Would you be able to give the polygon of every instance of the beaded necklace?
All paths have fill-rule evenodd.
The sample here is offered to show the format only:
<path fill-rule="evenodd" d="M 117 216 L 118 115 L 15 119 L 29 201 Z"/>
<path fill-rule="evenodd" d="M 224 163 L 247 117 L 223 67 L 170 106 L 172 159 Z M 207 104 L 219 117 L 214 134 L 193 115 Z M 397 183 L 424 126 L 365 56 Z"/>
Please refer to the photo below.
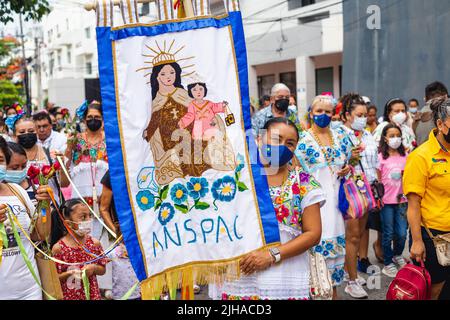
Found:
<path fill-rule="evenodd" d="M 323 153 L 327 163 L 327 165 L 333 175 L 334 175 L 335 172 L 332 168 L 332 161 L 331 161 L 329 153 L 327 151 L 327 146 L 324 145 L 313 128 L 312 127 L 309 131 L 312 135 L 321 149 L 322 153 Z M 328 133 L 330 144 L 330 148 L 334 147 L 334 139 L 330 129 L 328 129 Z"/>

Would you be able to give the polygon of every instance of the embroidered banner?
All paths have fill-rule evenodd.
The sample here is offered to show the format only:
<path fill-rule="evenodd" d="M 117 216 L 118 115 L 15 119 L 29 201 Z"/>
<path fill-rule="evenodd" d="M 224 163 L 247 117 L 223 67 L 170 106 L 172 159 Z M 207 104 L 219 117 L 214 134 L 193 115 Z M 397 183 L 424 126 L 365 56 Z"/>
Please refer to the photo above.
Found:
<path fill-rule="evenodd" d="M 113 28 L 100 26 L 97 30 L 100 78 L 107 144 L 114 198 L 126 246 L 133 266 L 140 281 L 144 298 L 157 298 L 165 285 L 172 290 L 181 284 L 191 286 L 194 279 L 198 283 L 238 276 L 238 260 L 247 253 L 279 242 L 278 225 L 268 190 L 267 180 L 258 161 L 254 138 L 245 134 L 251 130 L 247 61 L 241 14 L 236 11 L 220 17 L 200 17 L 163 21 L 150 25 L 143 24 Z"/>

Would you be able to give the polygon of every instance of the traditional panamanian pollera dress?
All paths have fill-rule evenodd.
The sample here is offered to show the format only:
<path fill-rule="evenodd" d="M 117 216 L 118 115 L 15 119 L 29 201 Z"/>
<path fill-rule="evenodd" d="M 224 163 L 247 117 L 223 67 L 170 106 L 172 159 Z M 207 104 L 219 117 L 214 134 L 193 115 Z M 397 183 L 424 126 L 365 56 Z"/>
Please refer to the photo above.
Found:
<path fill-rule="evenodd" d="M 303 131 L 300 135 L 300 142 L 295 153 L 305 170 L 312 175 L 321 184 L 326 196 L 326 204 L 321 208 L 322 228 L 322 234 L 321 243 L 315 247 L 315 251 L 322 254 L 325 258 L 332 276 L 333 286 L 337 286 L 341 284 L 344 278 L 345 246 L 345 225 L 343 217 L 338 207 L 338 197 L 340 184 L 340 180 L 336 173 L 342 169 L 351 156 L 351 152 L 352 148 L 347 135 L 340 131 L 331 130 L 333 141 L 333 146 L 320 146 L 312 134 L 308 131 Z"/>
<path fill-rule="evenodd" d="M 233 300 L 307 300 L 310 296 L 310 277 L 309 254 L 306 252 L 288 259 L 282 260 L 280 264 L 273 265 L 267 269 L 247 276 L 243 275 L 238 281 L 226 282 L 221 285 L 209 285 L 209 294 L 212 299 Z M 278 222 L 281 244 L 286 243 L 296 238 L 302 234 L 302 215 L 305 208 L 318 203 L 322 206 L 325 202 L 325 196 L 319 183 L 310 175 L 298 167 L 298 171 L 292 170 L 283 186 L 270 187 L 270 194 Z"/>

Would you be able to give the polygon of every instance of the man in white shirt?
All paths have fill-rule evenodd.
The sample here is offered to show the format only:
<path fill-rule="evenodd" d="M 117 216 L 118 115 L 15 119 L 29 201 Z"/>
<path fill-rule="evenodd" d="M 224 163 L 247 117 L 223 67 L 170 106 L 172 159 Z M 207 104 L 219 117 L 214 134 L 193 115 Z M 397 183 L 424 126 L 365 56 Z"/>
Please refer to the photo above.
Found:
<path fill-rule="evenodd" d="M 33 118 L 35 124 L 38 137 L 38 143 L 51 152 L 64 153 L 67 147 L 67 139 L 65 135 L 52 130 L 52 124 L 51 119 L 49 115 L 45 110 L 34 115 Z"/>

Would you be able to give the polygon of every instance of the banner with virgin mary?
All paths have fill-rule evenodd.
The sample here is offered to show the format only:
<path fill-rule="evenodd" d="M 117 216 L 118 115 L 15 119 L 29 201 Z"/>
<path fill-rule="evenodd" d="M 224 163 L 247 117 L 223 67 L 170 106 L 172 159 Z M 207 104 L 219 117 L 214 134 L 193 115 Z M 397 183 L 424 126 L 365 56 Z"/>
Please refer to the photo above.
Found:
<path fill-rule="evenodd" d="M 130 259 L 141 284 L 143 298 L 149 299 L 158 298 L 162 291 L 168 289 L 172 292 L 181 285 L 189 290 L 194 282 L 201 284 L 209 282 L 234 279 L 239 276 L 239 259 L 251 251 L 268 247 L 279 243 L 278 225 L 268 190 L 267 180 L 259 163 L 256 144 L 251 129 L 247 60 L 241 13 L 237 1 L 225 0 L 228 13 L 218 16 L 211 15 L 206 1 L 193 1 L 194 17 L 176 18 L 171 1 L 155 2 L 159 11 L 160 21 L 150 24 L 139 24 L 134 1 L 123 1 L 125 25 L 111 27 L 113 9 L 107 0 L 96 7 L 99 24 L 97 31 L 100 78 L 107 147 L 114 198 L 121 229 Z M 134 10 L 127 10 L 127 2 Z"/>

